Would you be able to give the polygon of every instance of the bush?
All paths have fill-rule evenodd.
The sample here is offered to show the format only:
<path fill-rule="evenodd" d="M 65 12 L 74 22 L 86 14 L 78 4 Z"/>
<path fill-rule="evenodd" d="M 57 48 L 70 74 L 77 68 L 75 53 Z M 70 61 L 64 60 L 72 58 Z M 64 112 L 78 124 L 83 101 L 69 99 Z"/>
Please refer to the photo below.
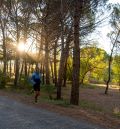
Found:
<path fill-rule="evenodd" d="M 31 90 L 32 88 L 32 83 L 30 82 L 30 78 L 23 75 L 23 77 L 22 75 L 19 81 L 19 84 L 20 88 L 25 89 Z"/>
<path fill-rule="evenodd" d="M 8 81 L 9 82 L 10 81 L 10 77 L 7 75 L 6 74 L 6 78 L 2 71 L 0 71 L 0 86 L 1 90 L 3 87 L 4 89 Z"/>
<path fill-rule="evenodd" d="M 55 92 L 56 88 L 54 85 L 43 85 L 42 88 L 43 91 L 48 94 L 50 99 L 53 99 L 52 94 Z"/>

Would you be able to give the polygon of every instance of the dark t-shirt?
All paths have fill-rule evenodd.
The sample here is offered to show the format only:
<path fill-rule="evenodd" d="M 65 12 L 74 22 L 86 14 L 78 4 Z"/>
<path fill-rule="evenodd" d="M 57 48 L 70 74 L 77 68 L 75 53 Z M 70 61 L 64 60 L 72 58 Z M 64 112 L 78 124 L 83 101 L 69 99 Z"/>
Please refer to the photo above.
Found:
<path fill-rule="evenodd" d="M 32 75 L 32 80 L 33 80 L 35 84 L 40 84 L 41 80 L 41 76 L 38 72 L 34 72 Z"/>

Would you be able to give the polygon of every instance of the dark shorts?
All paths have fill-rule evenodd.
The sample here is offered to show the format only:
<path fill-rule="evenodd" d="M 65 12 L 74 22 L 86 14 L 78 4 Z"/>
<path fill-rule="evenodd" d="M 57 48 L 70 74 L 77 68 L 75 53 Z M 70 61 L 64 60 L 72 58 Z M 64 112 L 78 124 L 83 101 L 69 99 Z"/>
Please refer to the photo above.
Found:
<path fill-rule="evenodd" d="M 40 84 L 36 84 L 33 86 L 34 90 L 35 91 L 40 91 Z"/>

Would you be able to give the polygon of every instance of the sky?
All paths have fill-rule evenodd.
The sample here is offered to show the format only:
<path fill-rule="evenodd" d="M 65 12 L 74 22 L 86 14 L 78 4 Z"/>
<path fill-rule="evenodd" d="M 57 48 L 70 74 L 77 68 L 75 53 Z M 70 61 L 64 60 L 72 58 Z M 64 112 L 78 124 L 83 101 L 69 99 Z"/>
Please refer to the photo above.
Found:
<path fill-rule="evenodd" d="M 98 39 L 99 45 L 97 45 L 101 48 L 102 48 L 108 53 L 110 53 L 111 47 L 110 39 L 107 37 L 107 35 L 112 29 L 107 19 L 106 20 L 106 21 L 103 26 L 96 29 L 97 33 L 97 36 L 94 36 Z M 109 0 L 108 3 L 116 4 L 120 4 L 120 0 Z"/>
<path fill-rule="evenodd" d="M 109 0 L 109 3 L 120 3 L 120 0 Z"/>

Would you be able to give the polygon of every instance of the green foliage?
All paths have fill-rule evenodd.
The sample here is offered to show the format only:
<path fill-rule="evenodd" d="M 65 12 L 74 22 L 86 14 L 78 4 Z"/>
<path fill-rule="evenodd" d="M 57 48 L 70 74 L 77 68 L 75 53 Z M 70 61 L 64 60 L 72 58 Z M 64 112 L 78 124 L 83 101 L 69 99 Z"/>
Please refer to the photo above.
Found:
<path fill-rule="evenodd" d="M 120 113 L 116 113 L 118 114 L 113 114 L 114 116 L 120 119 Z"/>
<path fill-rule="evenodd" d="M 32 84 L 31 85 L 29 77 L 24 77 L 26 76 L 22 75 L 19 81 L 19 87 L 23 89 L 28 89 L 29 90 L 33 89 Z"/>
<path fill-rule="evenodd" d="M 9 83 L 10 79 L 10 78 L 7 74 L 6 77 L 4 75 L 2 71 L 0 71 L 0 86 L 1 90 L 3 87 L 4 89 L 8 81 Z"/>
<path fill-rule="evenodd" d="M 85 47 L 81 49 L 80 64 L 80 82 L 83 83 L 87 83 L 91 82 L 96 83 L 101 83 L 99 82 L 103 83 L 106 79 L 107 81 L 107 62 L 108 56 L 106 52 L 102 49 L 96 47 L 92 47 L 93 46 L 89 47 Z M 67 78 L 70 82 L 72 79 L 72 58 L 73 57 L 69 56 L 68 60 L 67 64 L 68 62 L 67 69 Z"/>
<path fill-rule="evenodd" d="M 106 59 L 107 55 L 105 51 L 99 48 L 95 47 L 84 47 L 86 48 L 82 48 L 81 51 L 81 57 L 80 72 L 80 79 L 82 84 L 85 80 L 88 82 L 90 81 L 95 82 L 93 81 L 98 82 L 99 80 L 103 80 L 103 73 L 106 68 Z"/>
<path fill-rule="evenodd" d="M 115 56 L 113 60 L 112 70 L 113 72 L 113 76 L 112 80 L 115 84 L 116 83 L 120 85 L 120 56 Z"/>
<path fill-rule="evenodd" d="M 72 68 L 73 70 L 72 66 L 73 60 L 72 62 L 72 57 L 70 55 L 67 61 L 68 66 L 67 64 L 67 70 L 66 75 L 68 80 L 71 81 L 72 81 Z"/>
<path fill-rule="evenodd" d="M 42 85 L 42 90 L 49 93 L 53 93 L 55 89 L 56 89 L 54 85 L 50 84 L 52 85 Z"/>
<path fill-rule="evenodd" d="M 0 78 L 0 86 L 1 90 L 3 88 L 5 88 L 6 83 L 6 79 L 2 76 Z"/>
<path fill-rule="evenodd" d="M 113 114 L 114 116 L 120 119 L 120 113 L 116 113 L 118 114 Z"/>

